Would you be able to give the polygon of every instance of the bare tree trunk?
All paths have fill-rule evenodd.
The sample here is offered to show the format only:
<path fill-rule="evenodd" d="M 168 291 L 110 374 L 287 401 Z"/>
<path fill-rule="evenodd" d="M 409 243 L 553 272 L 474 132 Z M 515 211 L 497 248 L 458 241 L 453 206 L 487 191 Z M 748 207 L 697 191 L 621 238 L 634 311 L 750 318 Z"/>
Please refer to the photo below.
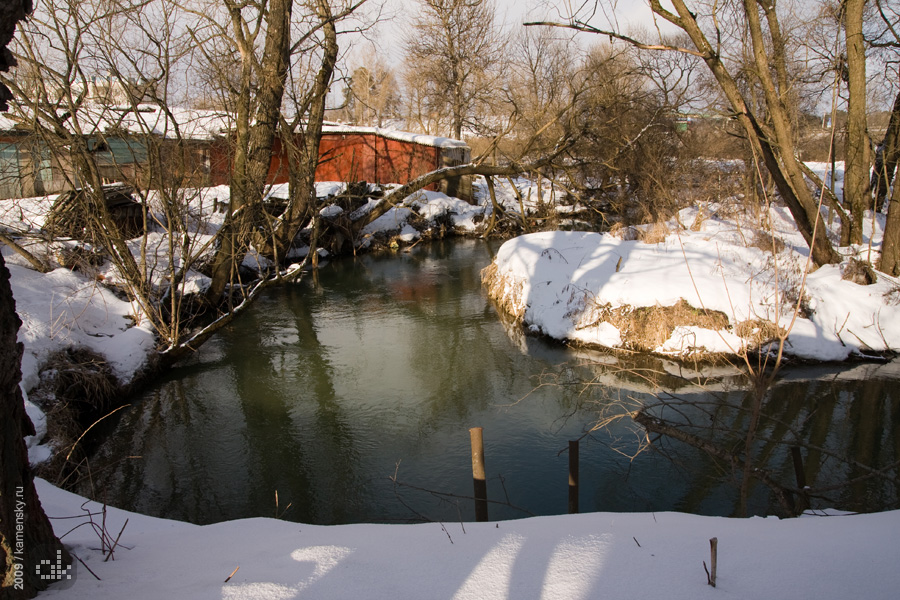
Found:
<path fill-rule="evenodd" d="M 288 154 L 289 170 L 289 204 L 277 225 L 271 243 L 275 257 L 282 257 L 315 208 L 315 174 L 319 158 L 319 145 L 321 140 L 327 96 L 338 56 L 337 32 L 331 8 L 327 0 L 316 0 L 316 14 L 321 23 L 323 35 L 322 60 L 312 88 L 305 98 L 305 102 L 296 107 L 297 118 L 291 127 L 282 120 L 282 140 Z M 305 116 L 305 126 L 300 140 L 295 132 L 302 123 Z"/>
<path fill-rule="evenodd" d="M 890 201 L 883 239 L 881 256 L 878 267 L 883 272 L 893 276 L 900 276 L 900 185 L 895 183 Z"/>
<path fill-rule="evenodd" d="M 23 344 L 17 342 L 17 333 L 21 322 L 15 311 L 15 305 L 9 280 L 10 274 L 0 253 L 0 564 L 4 568 L 0 585 L 0 597 L 13 599 L 34 597 L 38 591 L 46 588 L 53 580 L 42 579 L 37 568 L 45 559 L 56 565 L 58 555 L 66 564 L 71 564 L 71 557 L 56 537 L 39 501 L 32 476 L 23 435 L 34 435 L 34 427 L 26 413 L 20 387 Z M 7 71 L 15 62 L 6 49 L 14 34 L 17 22 L 24 19 L 32 10 L 31 0 L 0 0 L 0 71 Z M 0 110 L 5 111 L 11 95 L 5 86 L 0 86 Z"/>
<path fill-rule="evenodd" d="M 844 24 L 846 43 L 848 78 L 848 130 L 845 151 L 844 203 L 848 206 L 851 213 L 850 243 L 859 244 L 863 242 L 862 230 L 865 210 L 871 206 L 871 198 L 869 186 L 870 151 L 867 131 L 866 114 L 866 79 L 865 46 L 863 34 L 863 10 L 866 0 L 844 0 Z"/>
<path fill-rule="evenodd" d="M 876 210 L 881 211 L 891 185 L 900 156 L 900 93 L 898 93 L 893 106 L 885 135 L 880 145 L 880 149 L 875 159 L 875 167 L 872 177 L 871 185 L 874 190 Z"/>
<path fill-rule="evenodd" d="M 34 428 L 26 413 L 19 383 L 21 379 L 20 369 L 23 345 L 15 340 L 21 323 L 15 311 L 15 304 L 9 282 L 9 272 L 0 254 L 0 563 L 4 567 L 0 593 L 1 598 L 31 598 L 55 580 L 42 580 L 36 568 L 44 560 L 49 560 L 49 564 L 56 564 L 59 556 L 65 564 L 71 564 L 71 557 L 56 537 L 42 508 L 33 484 L 33 474 L 28 463 L 27 451 L 23 436 L 34 434 Z"/>
<path fill-rule="evenodd" d="M 266 8 L 266 34 L 262 57 L 257 59 L 254 46 L 254 37 L 245 36 L 241 7 L 227 2 L 232 21 L 232 27 L 242 58 L 242 75 L 238 109 L 236 142 L 232 175 L 230 212 L 220 236 L 221 245 L 213 260 L 211 284 L 206 297 L 213 304 L 219 301 L 226 286 L 232 281 L 249 242 L 252 231 L 254 212 L 262 214 L 262 204 L 284 93 L 290 54 L 290 28 L 293 2 L 289 0 L 268 0 Z"/>
<path fill-rule="evenodd" d="M 651 7 L 656 14 L 679 27 L 688 34 L 702 58 L 709 68 L 772 176 L 779 193 L 791 212 L 797 226 L 810 248 L 813 261 L 818 266 L 839 262 L 840 258 L 829 241 L 824 224 L 815 225 L 818 218 L 818 207 L 806 186 L 795 157 L 789 118 L 785 111 L 783 99 L 769 73 L 770 65 L 765 53 L 766 44 L 763 38 L 757 5 L 753 0 L 745 0 L 745 12 L 752 37 L 754 56 L 765 92 L 767 108 L 772 116 L 774 135 L 767 135 L 762 126 L 745 101 L 736 82 L 700 28 L 694 15 L 682 0 L 672 0 L 677 16 L 663 8 L 659 0 L 651 0 Z M 767 19 L 774 19 L 774 3 L 764 3 L 772 12 L 767 12 Z M 780 67 L 776 65 L 776 72 L 780 74 Z"/>

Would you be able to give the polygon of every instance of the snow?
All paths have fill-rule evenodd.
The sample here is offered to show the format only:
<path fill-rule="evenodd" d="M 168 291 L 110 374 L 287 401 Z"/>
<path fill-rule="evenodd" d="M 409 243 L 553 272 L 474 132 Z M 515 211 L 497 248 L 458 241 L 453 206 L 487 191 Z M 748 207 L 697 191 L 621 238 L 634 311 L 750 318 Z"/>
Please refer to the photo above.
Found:
<path fill-rule="evenodd" d="M 442 148 L 468 148 L 467 143 L 451 138 L 401 131 L 386 128 L 348 125 L 335 123 L 324 123 L 322 130 L 324 134 L 370 134 L 394 140 L 414 143 L 427 146 Z"/>
<path fill-rule="evenodd" d="M 94 512 L 93 522 L 100 523 L 102 507 L 38 480 L 37 487 L 45 511 L 65 544 L 99 577 L 99 581 L 76 561 L 74 581 L 55 585 L 39 597 L 136 600 L 161 598 L 282 600 L 309 598 L 396 600 L 429 598 L 476 599 L 510 599 L 665 598 L 672 600 L 707 598 L 803 598 L 830 599 L 895 597 L 900 581 L 895 564 L 900 548 L 900 511 L 860 515 L 821 514 L 786 520 L 771 518 L 732 519 L 672 513 L 602 513 L 540 517 L 494 523 L 433 523 L 410 525 L 359 525 L 317 526 L 257 518 L 201 526 L 153 518 L 107 507 L 106 526 L 114 538 L 125 525 L 114 559 L 104 562 L 95 531 L 87 525 L 66 533 L 87 520 L 86 511 Z M 702 563 L 710 564 L 709 538 L 718 538 L 717 588 L 709 587 Z"/>
<path fill-rule="evenodd" d="M 605 308 L 671 306 L 683 299 L 694 308 L 720 311 L 729 318 L 729 328 L 716 331 L 694 327 L 676 327 L 671 338 L 656 349 L 658 353 L 682 356 L 695 352 L 736 353 L 746 345 L 733 331 L 738 324 L 757 319 L 769 320 L 790 331 L 785 350 L 788 355 L 819 361 L 839 361 L 847 358 L 900 349 L 900 306 L 890 299 L 900 287 L 897 280 L 881 273 L 877 283 L 866 286 L 844 280 L 839 266 L 826 266 L 813 271 L 806 261 L 806 250 L 798 234 L 792 232 L 783 210 L 772 209 L 767 216 L 787 245 L 779 254 L 746 245 L 746 234 L 730 220 L 717 217 L 713 206 L 712 215 L 698 221 L 699 209 L 685 209 L 668 226 L 670 233 L 659 243 L 624 240 L 610 234 L 552 231 L 520 236 L 503 244 L 495 259 L 502 284 L 496 294 L 531 330 L 554 338 L 607 347 L 621 347 L 624 342 L 620 332 L 600 315 Z M 795 299 L 802 296 L 811 315 L 795 314 Z M 881 215 L 868 219 L 881 223 Z M 863 249 L 850 249 L 854 255 Z M 696 227 L 682 226 L 698 222 Z"/>
<path fill-rule="evenodd" d="M 732 519 L 671 513 L 590 514 L 533 518 L 495 523 L 315 526 L 264 519 L 247 519 L 200 526 L 107 509 L 106 524 L 114 537 L 128 519 L 113 561 L 104 561 L 94 529 L 88 525 L 87 508 L 99 524 L 101 506 L 37 480 L 41 502 L 62 539 L 102 580 L 98 581 L 77 562 L 75 582 L 58 584 L 41 597 L 102 598 L 392 598 L 618 598 L 661 597 L 673 600 L 720 597 L 845 599 L 849 597 L 892 598 L 900 586 L 900 571 L 894 567 L 900 550 L 900 511 L 863 515 L 822 514 L 795 519 Z M 785 292 L 803 286 L 811 314 L 792 323 L 788 351 L 798 356 L 830 361 L 900 346 L 896 281 L 883 275 L 874 286 L 862 286 L 842 280 L 840 267 L 824 267 L 806 274 L 805 246 L 781 209 L 774 208 L 762 215 L 786 246 L 777 255 L 747 244 L 752 228 L 729 217 L 724 207 L 713 205 L 684 210 L 668 225 L 669 235 L 654 244 L 604 234 L 556 231 L 522 236 L 503 244 L 496 257 L 509 303 L 531 329 L 556 337 L 609 346 L 621 345 L 623 333 L 591 312 L 599 306 L 649 306 L 673 304 L 682 298 L 694 305 L 724 312 L 732 324 L 759 316 L 789 326 L 794 312 Z M 156 340 L 140 312 L 88 275 L 60 269 L 41 275 L 4 247 L 22 327 L 18 338 L 25 344 L 22 388 L 26 393 L 37 383 L 41 367 L 52 352 L 70 346 L 86 346 L 106 357 L 121 380 L 128 381 L 150 356 Z M 436 192 L 421 192 L 391 210 L 367 227 L 366 236 L 394 235 L 409 243 L 419 235 L 409 221 L 447 216 L 458 227 L 472 232 L 490 213 L 490 203 L 473 206 Z M 657 349 L 676 356 L 699 347 L 713 351 L 739 348 L 743 342 L 730 330 L 714 331 L 684 325 Z M 222 220 L 212 209 L 212 198 L 228 198 L 227 187 L 201 191 L 191 202 L 203 224 L 196 235 L 211 236 Z M 33 199 L 6 210 L 2 221 L 23 231 L 38 226 L 46 199 Z M 27 441 L 32 461 L 45 459 L 49 450 L 39 444 L 46 425 L 38 408 L 26 406 L 40 432 Z M 712 537 L 718 537 L 718 588 L 708 587 L 703 567 Z M 498 201 L 509 211 L 518 210 L 519 200 L 508 186 L 498 186 Z M 877 253 L 882 218 L 876 214 L 866 240 Z M 516 180 L 529 207 L 538 196 L 529 181 Z M 320 186 L 322 197 L 338 192 L 340 185 Z M 850 249 L 848 255 L 865 255 L 868 245 Z"/>
<path fill-rule="evenodd" d="M 106 288 L 71 271 L 60 268 L 43 275 L 15 264 L 8 264 L 17 311 L 23 323 L 19 333 L 19 341 L 25 344 L 22 369 L 25 389 L 31 389 L 37 381 L 39 368 L 53 352 L 69 347 L 86 347 L 106 356 L 115 374 L 126 383 L 143 366 L 155 343 L 152 331 L 144 325 L 133 326 L 134 308 L 129 302 L 121 300 Z"/>
<path fill-rule="evenodd" d="M 95 102 L 85 102 L 80 115 L 84 123 L 101 132 L 124 131 L 139 135 L 153 134 L 169 139 L 182 139 L 209 140 L 225 135 L 233 129 L 234 115 L 223 111 L 171 107 L 164 111 L 152 104 L 140 104 L 134 107 L 128 104 L 118 106 Z M 334 123 L 324 123 L 322 130 L 323 134 L 349 134 L 376 135 L 383 138 L 440 148 L 469 148 L 465 142 L 450 138 L 396 130 L 388 128 L 357 126 Z M 5 115 L 0 115 L 0 131 L 14 131 L 18 120 Z"/>

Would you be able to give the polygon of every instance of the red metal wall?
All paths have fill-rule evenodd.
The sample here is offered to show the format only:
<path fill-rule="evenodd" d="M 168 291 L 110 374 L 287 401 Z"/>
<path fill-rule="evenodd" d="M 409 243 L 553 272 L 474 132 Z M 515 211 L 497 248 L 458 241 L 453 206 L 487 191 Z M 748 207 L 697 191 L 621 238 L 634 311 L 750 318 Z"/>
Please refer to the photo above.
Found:
<path fill-rule="evenodd" d="M 378 160 L 376 178 L 376 183 L 397 183 L 404 184 L 417 177 L 441 167 L 440 148 L 380 137 L 378 137 Z M 432 184 L 428 189 L 437 189 L 436 184 Z"/>
<path fill-rule="evenodd" d="M 322 136 L 319 148 L 319 164 L 316 170 L 316 181 L 338 181 L 349 182 L 364 181 L 383 184 L 394 183 L 404 184 L 416 177 L 442 167 L 440 148 L 404 141 L 390 139 L 373 133 L 327 133 Z M 212 185 L 228 184 L 230 163 L 227 146 L 223 143 L 214 143 L 210 150 Z M 273 154 L 268 176 L 270 183 L 284 183 L 288 181 L 287 160 L 282 144 L 276 139 L 273 146 Z M 427 189 L 438 189 L 438 184 L 433 184 Z"/>
<path fill-rule="evenodd" d="M 379 160 L 378 137 L 374 134 L 336 134 L 323 134 L 319 147 L 319 164 L 316 171 L 316 181 L 343 181 L 347 182 L 364 181 L 377 184 L 377 165 Z"/>

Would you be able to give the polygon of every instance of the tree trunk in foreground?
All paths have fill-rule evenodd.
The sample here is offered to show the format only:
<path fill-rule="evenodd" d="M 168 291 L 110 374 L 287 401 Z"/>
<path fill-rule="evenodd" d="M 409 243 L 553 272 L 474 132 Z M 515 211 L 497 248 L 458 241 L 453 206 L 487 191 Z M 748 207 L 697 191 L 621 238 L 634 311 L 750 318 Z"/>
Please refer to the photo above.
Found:
<path fill-rule="evenodd" d="M 29 467 L 24 435 L 34 434 L 34 427 L 26 413 L 20 386 L 23 345 L 17 342 L 17 333 L 21 323 L 17 314 L 5 262 L 0 253 L 0 564 L 3 568 L 0 584 L 0 599 L 32 598 L 53 581 L 41 578 L 36 568 L 44 560 L 49 560 L 51 565 L 57 564 L 57 552 L 66 565 L 71 562 L 69 555 L 55 536 L 49 521 L 43 511 L 33 484 L 33 475 Z M 17 22 L 24 19 L 32 10 L 32 0 L 0 0 L 0 71 L 5 71 L 16 62 L 6 48 L 14 35 Z M 10 95 L 5 86 L 0 86 L 0 110 L 6 110 Z"/>
<path fill-rule="evenodd" d="M 888 209 L 888 213 L 882 245 L 882 253 L 878 266 L 879 270 L 892 276 L 900 276 L 900 186 L 895 182 Z"/>
<path fill-rule="evenodd" d="M 844 203 L 851 212 L 850 243 L 862 245 L 864 213 L 871 205 L 871 196 L 869 186 L 870 156 L 869 140 L 867 128 L 866 69 L 865 44 L 863 30 L 863 13 L 866 0 L 847 0 L 844 4 L 844 26 L 847 57 L 848 93 L 847 137 L 845 151 L 846 163 L 844 185 Z"/>
<path fill-rule="evenodd" d="M 0 254 L 0 561 L 4 568 L 0 594 L 1 599 L 31 598 L 54 581 L 40 578 L 49 572 L 49 567 L 40 572 L 36 568 L 46 560 L 48 565 L 56 565 L 60 559 L 66 564 L 72 563 L 69 554 L 55 536 L 49 521 L 42 509 L 33 482 L 33 475 L 28 463 L 27 451 L 23 436 L 34 434 L 34 428 L 26 413 L 19 383 L 21 379 L 20 365 L 24 346 L 15 339 L 21 323 L 15 311 L 15 305 L 9 281 L 9 272 Z"/>

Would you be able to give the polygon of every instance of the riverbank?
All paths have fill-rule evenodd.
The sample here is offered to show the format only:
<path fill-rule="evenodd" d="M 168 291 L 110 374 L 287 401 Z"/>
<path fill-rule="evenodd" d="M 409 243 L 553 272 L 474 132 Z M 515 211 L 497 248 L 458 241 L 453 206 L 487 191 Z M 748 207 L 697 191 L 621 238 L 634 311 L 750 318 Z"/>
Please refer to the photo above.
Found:
<path fill-rule="evenodd" d="M 142 318 L 140 306 L 125 300 L 115 289 L 122 279 L 108 260 L 95 265 L 84 261 L 71 263 L 72 247 L 71 242 L 47 242 L 39 235 L 56 196 L 5 201 L 0 208 L 0 221 L 8 230 L 22 233 L 22 244 L 52 261 L 55 268 L 48 273 L 38 273 L 24 258 L 5 245 L 1 249 L 10 272 L 14 298 L 23 323 L 18 338 L 24 345 L 21 386 L 26 398 L 26 410 L 36 426 L 37 435 L 27 438 L 30 459 L 36 464 L 45 462 L 55 451 L 47 443 L 48 424 L 45 413 L 60 404 L 53 379 L 60 373 L 74 372 L 86 364 L 93 370 L 101 371 L 98 377 L 111 396 L 121 395 L 150 371 L 158 343 L 148 319 Z M 395 206 L 363 229 L 354 244 L 354 252 L 397 251 L 423 240 L 452 235 L 477 235 L 488 222 L 492 207 L 487 199 L 472 205 L 438 192 L 422 191 L 409 198 L 402 206 Z M 220 199 L 229 196 L 227 185 L 189 193 L 194 238 L 198 245 L 208 242 L 224 222 Z M 152 286 L 165 286 L 168 246 L 165 231 L 150 231 L 145 242 L 131 245 L 137 257 L 146 254 Z M 210 279 L 192 268 L 185 273 L 185 290 L 203 291 Z M 317 194 L 324 199 L 340 197 L 346 187 L 343 183 L 325 182 L 317 184 Z M 497 198 L 504 206 L 519 206 L 511 187 L 499 185 Z M 251 252 L 244 261 L 246 269 L 268 269 L 267 261 Z M 321 211 L 325 219 L 336 219 L 344 210 L 332 204 Z M 69 430 L 70 442 L 78 438 L 81 431 L 66 424 L 75 418 L 68 414 L 60 420 Z M 291 258 L 301 261 L 309 251 L 309 247 L 295 249 Z M 375 206 L 373 200 L 357 209 L 356 219 Z M 285 195 L 286 186 L 274 186 L 272 196 Z M 328 260 L 329 252 L 320 248 L 320 260 Z M 532 184 L 527 180 L 519 180 L 518 185 L 524 188 Z M 70 356 L 72 350 L 77 350 L 80 356 Z"/>

